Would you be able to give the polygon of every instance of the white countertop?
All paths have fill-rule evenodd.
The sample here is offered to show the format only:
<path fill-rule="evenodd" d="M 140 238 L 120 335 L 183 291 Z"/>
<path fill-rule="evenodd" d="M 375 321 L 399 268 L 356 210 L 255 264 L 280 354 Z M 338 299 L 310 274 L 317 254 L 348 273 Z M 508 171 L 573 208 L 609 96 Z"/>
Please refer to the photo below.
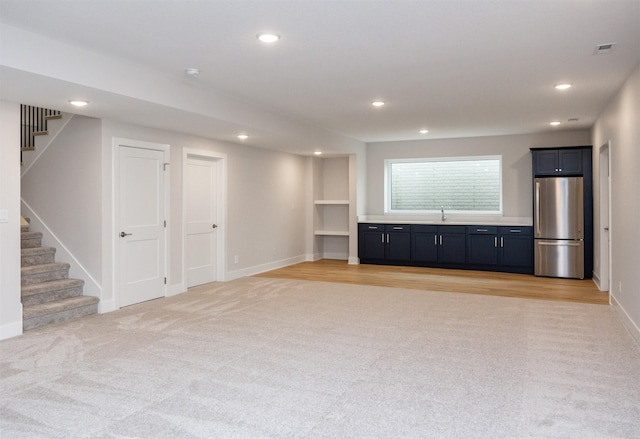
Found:
<path fill-rule="evenodd" d="M 528 217 L 506 217 L 491 215 L 487 216 L 477 215 L 456 215 L 452 214 L 447 216 L 446 220 L 442 221 L 440 215 L 364 215 L 358 216 L 358 223 L 365 223 L 394 224 L 439 225 L 484 225 L 507 226 L 533 226 L 532 218 Z"/>

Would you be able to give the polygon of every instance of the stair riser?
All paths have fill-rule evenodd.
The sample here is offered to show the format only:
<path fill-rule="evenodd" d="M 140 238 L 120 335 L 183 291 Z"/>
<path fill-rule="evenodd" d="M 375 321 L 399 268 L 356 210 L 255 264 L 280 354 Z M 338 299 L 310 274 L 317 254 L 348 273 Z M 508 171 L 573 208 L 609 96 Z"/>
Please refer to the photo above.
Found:
<path fill-rule="evenodd" d="M 67 310 L 60 312 L 32 318 L 23 319 L 23 330 L 26 331 L 50 324 L 65 322 L 89 315 L 97 313 L 97 303 L 89 305 Z"/>
<path fill-rule="evenodd" d="M 21 240 L 21 248 L 25 249 L 26 248 L 35 248 L 42 247 L 42 238 L 27 238 Z"/>
<path fill-rule="evenodd" d="M 39 293 L 40 294 L 34 294 L 27 296 L 23 296 L 21 301 L 24 306 L 29 306 L 61 300 L 71 297 L 82 296 L 83 292 L 83 286 L 79 286 L 77 287 L 69 288 Z"/>
<path fill-rule="evenodd" d="M 30 274 L 22 274 L 22 286 L 34 285 L 39 283 L 51 281 L 55 280 L 68 279 L 68 268 L 62 269 L 38 273 Z"/>
<path fill-rule="evenodd" d="M 44 264 L 55 263 L 55 253 L 42 253 L 44 254 L 26 256 L 22 256 L 21 261 L 21 266 L 31 266 Z"/>

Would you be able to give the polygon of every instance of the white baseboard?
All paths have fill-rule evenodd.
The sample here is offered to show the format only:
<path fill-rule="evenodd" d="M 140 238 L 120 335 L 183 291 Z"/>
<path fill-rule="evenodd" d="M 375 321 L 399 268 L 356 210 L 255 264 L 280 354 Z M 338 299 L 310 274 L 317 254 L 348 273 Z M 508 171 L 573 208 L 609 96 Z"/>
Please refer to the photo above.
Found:
<path fill-rule="evenodd" d="M 98 304 L 98 314 L 102 314 L 114 311 L 115 309 L 115 302 L 112 298 L 111 300 L 101 300 Z"/>
<path fill-rule="evenodd" d="M 616 312 L 619 318 L 625 327 L 630 333 L 635 340 L 640 347 L 640 329 L 638 326 L 631 318 L 625 310 L 616 299 L 614 295 L 610 293 L 610 302 L 612 307 Z"/>
<path fill-rule="evenodd" d="M 268 271 L 273 270 L 306 261 L 305 256 L 298 256 L 296 257 L 290 258 L 259 265 L 246 268 L 234 271 L 228 271 L 227 273 L 226 280 L 229 281 L 245 277 L 254 275 Z"/>
<path fill-rule="evenodd" d="M 360 264 L 360 260 L 359 257 L 349 257 L 348 260 L 348 264 L 351 265 L 358 265 Z"/>
<path fill-rule="evenodd" d="M 170 285 L 168 288 L 167 292 L 165 297 L 170 297 L 178 295 L 183 293 L 187 291 L 187 289 L 183 283 L 179 283 L 179 284 Z"/>
<path fill-rule="evenodd" d="M 21 318 L 20 321 L 15 322 L 3 325 L 0 325 L 0 340 L 8 339 L 14 337 L 18 336 L 23 334 L 23 323 Z"/>

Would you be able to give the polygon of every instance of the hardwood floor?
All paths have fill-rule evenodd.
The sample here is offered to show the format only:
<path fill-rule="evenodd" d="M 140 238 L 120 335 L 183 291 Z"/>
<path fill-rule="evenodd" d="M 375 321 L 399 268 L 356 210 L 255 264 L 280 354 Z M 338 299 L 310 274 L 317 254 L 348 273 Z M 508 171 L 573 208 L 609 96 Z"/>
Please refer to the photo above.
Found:
<path fill-rule="evenodd" d="M 457 292 L 548 300 L 564 301 L 597 304 L 609 304 L 609 293 L 599 291 L 592 279 L 584 280 L 546 278 L 519 274 L 413 267 L 402 267 L 364 264 L 356 265 L 348 265 L 346 261 L 330 260 L 325 259 L 314 262 L 305 262 L 259 274 L 258 277 L 280 278 L 393 287 L 424 290 Z"/>

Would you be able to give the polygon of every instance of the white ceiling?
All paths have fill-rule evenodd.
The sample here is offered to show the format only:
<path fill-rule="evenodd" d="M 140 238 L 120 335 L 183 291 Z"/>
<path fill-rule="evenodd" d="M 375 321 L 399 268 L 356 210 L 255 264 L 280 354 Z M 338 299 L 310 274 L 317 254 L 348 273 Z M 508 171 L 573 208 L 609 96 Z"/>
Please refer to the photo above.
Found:
<path fill-rule="evenodd" d="M 295 0 L 119 1 L 111 0 L 0 0 L 0 22 L 25 30 L 141 68 L 152 69 L 170 80 L 209 93 L 230 97 L 244 105 L 364 142 L 530 133 L 559 129 L 588 129 L 640 60 L 640 0 Z M 142 110 L 128 100 L 127 93 L 103 89 L 96 92 L 89 115 L 137 121 Z M 189 129 L 196 134 L 217 137 L 210 127 L 220 128 L 220 139 L 242 129 L 252 134 L 252 124 L 243 124 L 242 116 L 225 117 L 207 115 L 196 108 L 182 108 L 209 125 L 209 130 Z M 3 97 L 14 97 L 9 90 L 21 90 L 20 75 L 6 70 L 2 80 Z M 276 45 L 266 46 L 256 40 L 256 33 L 268 30 L 283 35 Z M 185 131 L 170 124 L 178 119 L 175 108 L 156 106 L 153 111 L 164 114 L 169 128 Z M 286 139 L 268 139 L 266 134 L 252 139 L 256 146 L 275 147 Z M 593 55 L 596 44 L 617 42 L 610 54 Z M 553 88 L 554 83 L 573 82 L 574 88 L 560 93 Z M 197 66 L 201 72 L 197 78 L 185 78 L 184 69 Z M 34 75 L 28 78 L 31 86 L 51 78 Z M 378 97 L 388 104 L 374 110 L 369 103 Z M 82 82 L 69 78 L 65 83 L 71 89 Z M 552 119 L 564 122 L 558 129 L 547 125 Z M 424 126 L 431 131 L 424 136 L 417 131 Z M 117 76 L 128 77 L 120 68 Z M 99 98 L 109 104 L 100 106 Z"/>

